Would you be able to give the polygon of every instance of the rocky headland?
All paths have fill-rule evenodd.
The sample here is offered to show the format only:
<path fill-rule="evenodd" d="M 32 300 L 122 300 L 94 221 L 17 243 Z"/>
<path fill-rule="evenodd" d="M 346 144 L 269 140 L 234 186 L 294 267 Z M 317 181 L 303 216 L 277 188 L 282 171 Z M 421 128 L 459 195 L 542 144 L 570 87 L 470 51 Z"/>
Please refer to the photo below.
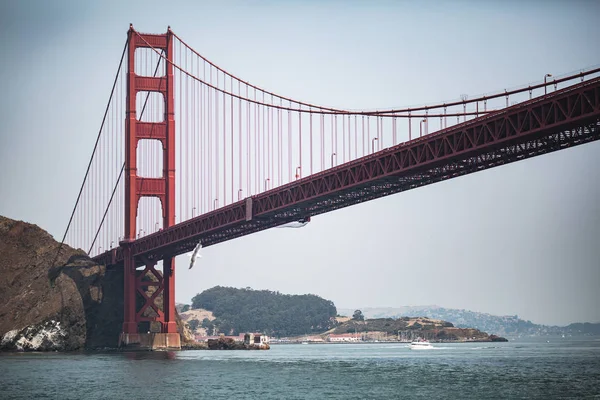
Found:
<path fill-rule="evenodd" d="M 70 248 L 66 245 L 61 246 L 45 231 L 36 225 L 0 216 L 0 295 L 0 351 L 67 351 L 105 349 L 116 348 L 123 321 L 123 270 L 119 268 L 109 268 L 97 264 L 87 256 L 83 250 Z M 192 339 L 179 319 L 178 320 L 183 343 Z"/>

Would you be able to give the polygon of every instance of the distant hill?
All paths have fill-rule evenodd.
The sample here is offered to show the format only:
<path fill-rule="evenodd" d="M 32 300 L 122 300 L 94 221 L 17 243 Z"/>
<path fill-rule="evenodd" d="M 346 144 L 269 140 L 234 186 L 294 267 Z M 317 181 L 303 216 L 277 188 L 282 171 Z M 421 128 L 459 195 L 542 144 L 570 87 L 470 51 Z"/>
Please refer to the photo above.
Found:
<path fill-rule="evenodd" d="M 519 336 L 568 335 L 574 336 L 585 335 L 600 335 L 600 323 L 581 323 L 571 324 L 565 327 L 550 326 L 537 324 L 521 319 L 517 315 L 509 316 L 500 316 L 466 310 L 445 308 L 437 306 L 406 306 L 395 308 L 389 307 L 375 308 L 371 307 L 361 308 L 362 313 L 367 318 L 397 318 L 407 316 L 419 316 L 451 322 L 454 326 L 462 328 L 475 328 L 495 335 L 512 337 Z M 355 310 L 352 309 L 339 309 L 339 314 L 351 316 Z"/>
<path fill-rule="evenodd" d="M 454 327 L 452 323 L 445 321 L 423 317 L 404 317 L 396 319 L 386 318 L 367 319 L 363 321 L 349 320 L 341 324 L 328 333 L 339 334 L 344 334 L 348 333 L 358 335 L 364 338 L 367 338 L 362 340 L 377 339 L 389 340 L 390 337 L 394 339 L 406 339 L 410 340 L 419 337 L 435 341 L 451 342 L 470 341 L 484 342 L 493 341 L 506 341 L 506 339 L 488 334 L 477 329 L 471 328 L 464 328 Z M 383 338 L 380 334 L 384 334 Z"/>
<path fill-rule="evenodd" d="M 203 321 L 202 328 L 214 333 L 237 334 L 245 332 L 263 332 L 273 336 L 287 336 L 302 335 L 322 332 L 332 328 L 337 324 L 335 318 L 337 311 L 333 302 L 312 294 L 300 295 L 288 295 L 266 290 L 241 289 L 217 286 L 200 293 L 192 298 L 192 309 L 204 309 L 212 312 L 215 318 L 211 321 Z"/>

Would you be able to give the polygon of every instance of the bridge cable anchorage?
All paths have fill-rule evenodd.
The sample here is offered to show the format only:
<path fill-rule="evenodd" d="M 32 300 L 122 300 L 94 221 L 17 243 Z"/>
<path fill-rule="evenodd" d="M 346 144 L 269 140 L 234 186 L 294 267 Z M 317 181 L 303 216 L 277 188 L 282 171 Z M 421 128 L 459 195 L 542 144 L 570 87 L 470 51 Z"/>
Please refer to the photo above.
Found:
<path fill-rule="evenodd" d="M 56 255 L 52 263 L 52 267 L 53 267 L 59 255 L 67 235 L 80 200 L 94 157 L 97 149 L 101 134 L 103 130 L 114 93 L 120 73 L 123 60 L 128 47 L 128 41 L 126 41 L 115 77 L 109 98 L 108 103 L 107 103 L 102 121 L 90 159 L 80 189 L 67 226 Z"/>
<path fill-rule="evenodd" d="M 97 230 L 88 252 L 88 256 L 90 254 L 96 241 L 106 217 L 113 199 L 119 183 L 122 177 L 123 172 L 125 167 L 125 161 L 123 164 L 118 178 L 113 189 L 112 193 L 106 208 L 99 226 Z M 150 92 L 148 92 L 141 111 L 139 120 L 141 120 L 144 114 L 150 96 Z M 155 78 L 160 66 L 161 59 L 159 57 L 159 59 L 153 75 Z M 141 181 L 140 186 L 140 190 L 138 193 L 138 197 L 141 193 L 141 190 L 143 186 L 144 182 L 144 177 L 140 177 Z"/>
<path fill-rule="evenodd" d="M 463 100 L 410 108 L 368 111 L 352 111 L 314 105 L 287 98 L 262 89 L 252 85 L 230 74 L 209 61 L 202 56 L 184 42 L 174 33 L 172 34 L 192 52 L 220 71 L 264 93 L 273 95 L 279 98 L 287 100 L 296 104 L 319 109 L 321 114 L 364 115 L 370 116 L 393 117 L 402 117 L 409 118 L 405 115 L 393 115 L 400 113 L 406 113 L 410 111 L 423 111 L 472 103 L 501 97 L 525 92 L 531 90 L 544 87 L 544 83 L 520 88 L 510 91 L 499 92 L 495 94 L 487 95 L 464 101 Z M 262 106 L 308 114 L 312 112 L 310 109 L 295 108 L 275 105 L 243 97 L 238 94 L 224 90 L 206 82 L 193 74 L 185 70 L 177 64 L 162 55 L 152 46 L 136 31 L 134 31 L 145 44 L 167 62 L 184 74 L 214 90 L 229 96 Z M 600 72 L 600 68 L 596 68 L 591 70 L 579 73 L 555 80 L 556 84 L 584 76 L 594 74 Z M 440 115 L 429 114 L 428 117 L 439 117 Z M 458 115 L 466 115 L 464 112 Z M 477 115 L 474 111 L 472 114 Z M 482 114 L 481 110 L 478 114 Z"/>

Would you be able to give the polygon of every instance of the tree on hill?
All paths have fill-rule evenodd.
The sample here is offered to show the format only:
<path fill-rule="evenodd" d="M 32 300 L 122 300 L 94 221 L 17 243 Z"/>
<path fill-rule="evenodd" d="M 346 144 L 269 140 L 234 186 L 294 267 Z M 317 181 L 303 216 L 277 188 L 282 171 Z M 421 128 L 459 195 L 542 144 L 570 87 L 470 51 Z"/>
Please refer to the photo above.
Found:
<path fill-rule="evenodd" d="M 206 329 L 207 335 L 212 336 L 214 333 L 215 326 L 214 323 L 207 318 L 204 318 L 201 325 L 202 328 Z"/>
<path fill-rule="evenodd" d="M 191 331 L 193 332 L 197 329 L 200 324 L 200 323 L 197 319 L 193 319 L 187 322 L 187 323 Z"/>
<path fill-rule="evenodd" d="M 192 308 L 202 308 L 213 312 L 215 318 L 213 322 L 214 326 L 220 333 L 231 334 L 237 334 L 245 332 L 263 332 L 276 336 L 289 336 L 323 332 L 336 326 L 335 316 L 337 312 L 335 305 L 330 301 L 315 295 L 286 295 L 275 291 L 244 289 L 216 286 L 192 297 Z"/>
<path fill-rule="evenodd" d="M 364 321 L 364 316 L 361 310 L 355 310 L 353 315 L 352 320 L 359 321 Z"/>

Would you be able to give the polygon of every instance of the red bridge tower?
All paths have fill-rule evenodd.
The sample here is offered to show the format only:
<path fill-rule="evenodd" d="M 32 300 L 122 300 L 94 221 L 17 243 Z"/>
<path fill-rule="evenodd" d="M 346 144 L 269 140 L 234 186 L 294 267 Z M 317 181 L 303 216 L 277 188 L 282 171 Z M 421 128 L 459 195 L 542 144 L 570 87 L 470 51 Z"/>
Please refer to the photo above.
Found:
<path fill-rule="evenodd" d="M 135 75 L 135 51 L 139 48 L 152 48 L 158 51 L 163 51 L 168 61 L 173 61 L 173 35 L 169 27 L 167 33 L 159 35 L 137 33 L 131 24 L 128 34 L 128 60 L 125 144 L 125 238 L 121 243 L 124 255 L 124 321 L 119 345 L 140 345 L 144 347 L 180 348 L 180 336 L 177 330 L 175 315 L 174 280 L 174 258 L 163 259 L 163 275 L 156 271 L 156 261 L 136 260 L 129 244 L 136 239 L 136 222 L 139 200 L 143 197 L 158 197 L 162 208 L 163 228 L 175 225 L 175 133 L 173 65 L 164 60 L 164 75 L 151 77 Z M 140 140 L 158 140 L 162 146 L 163 167 L 162 176 L 157 178 L 140 177 L 137 173 L 137 147 Z M 159 122 L 143 122 L 137 119 L 136 98 L 139 92 L 156 92 L 162 94 L 164 101 L 164 119 Z M 146 321 L 160 321 L 161 332 L 153 334 L 139 333 L 139 323 Z M 155 301 L 161 293 L 163 298 L 163 311 L 159 308 Z M 141 308 L 136 307 L 136 298 L 139 294 L 144 299 Z M 156 281 L 142 280 L 148 273 L 155 275 Z M 147 289 L 152 286 L 156 289 L 151 296 L 146 295 Z M 153 316 L 144 316 L 147 309 L 153 310 Z M 145 266 L 144 270 L 136 270 L 136 264 Z"/>

